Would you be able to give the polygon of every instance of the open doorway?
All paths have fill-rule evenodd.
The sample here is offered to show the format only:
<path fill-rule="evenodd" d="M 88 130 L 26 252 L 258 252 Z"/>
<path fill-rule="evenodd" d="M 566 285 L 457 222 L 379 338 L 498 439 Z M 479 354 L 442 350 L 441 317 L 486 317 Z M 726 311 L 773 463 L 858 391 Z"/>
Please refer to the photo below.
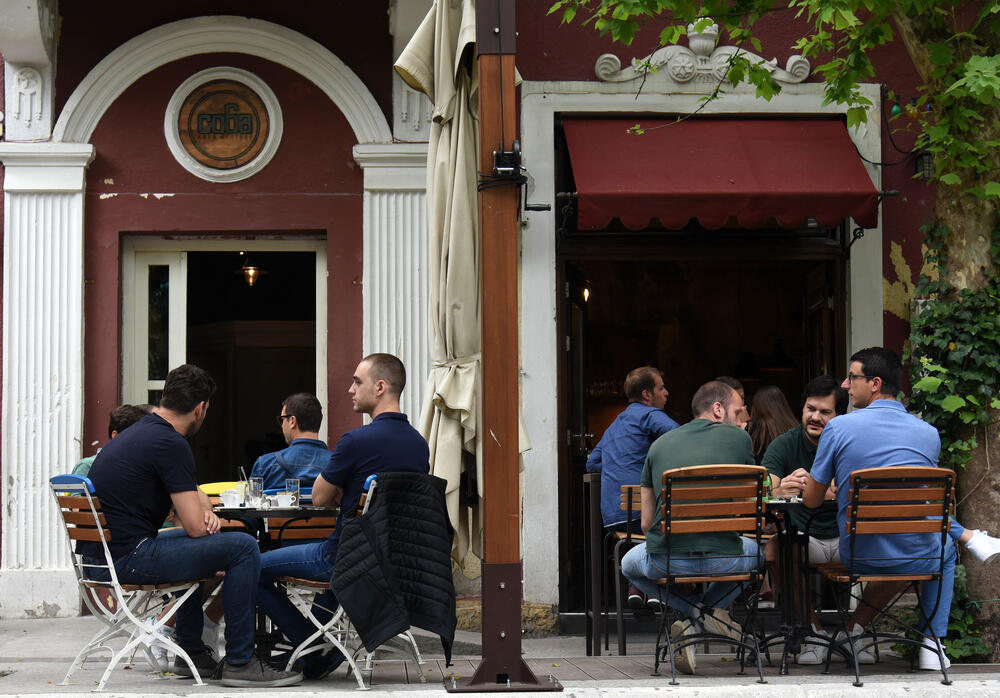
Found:
<path fill-rule="evenodd" d="M 664 258 L 636 258 L 620 251 L 616 258 L 598 253 L 562 258 L 563 298 L 560 323 L 567 340 L 561 386 L 566 447 L 560 462 L 560 536 L 561 562 L 560 603 L 563 614 L 583 609 L 584 545 L 586 531 L 580 510 L 586 456 L 627 403 L 622 385 L 628 370 L 645 364 L 660 367 L 670 394 L 665 410 L 680 425 L 691 420 L 690 401 L 700 384 L 724 374 L 743 381 L 750 406 L 755 392 L 764 385 L 777 385 L 797 413 L 802 387 L 813 375 L 829 372 L 843 362 L 837 354 L 843 325 L 843 265 L 838 256 L 803 258 L 777 254 L 770 258 L 760 247 L 741 255 L 682 257 L 682 253 Z"/>
<path fill-rule="evenodd" d="M 285 447 L 276 419 L 282 399 L 293 392 L 312 392 L 326 405 L 326 331 L 325 240 L 298 239 L 252 240 L 221 239 L 161 240 L 139 238 L 126 240 L 123 251 L 123 402 L 158 402 L 167 370 L 186 362 L 201 366 L 213 376 L 218 387 L 202 429 L 191 441 L 196 457 L 198 482 L 237 480 L 241 468 L 248 472 L 259 454 Z"/>

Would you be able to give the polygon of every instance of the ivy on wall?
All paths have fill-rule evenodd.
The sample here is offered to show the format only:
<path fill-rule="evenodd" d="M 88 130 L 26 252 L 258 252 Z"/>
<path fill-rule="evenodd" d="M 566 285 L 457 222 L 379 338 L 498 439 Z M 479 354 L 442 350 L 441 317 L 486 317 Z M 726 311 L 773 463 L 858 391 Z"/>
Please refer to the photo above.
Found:
<path fill-rule="evenodd" d="M 911 322 L 910 346 L 907 355 L 910 360 L 913 388 L 909 408 L 938 429 L 942 438 L 941 466 L 955 469 L 964 468 L 991 418 L 989 409 L 1000 409 L 1000 279 L 995 270 L 1000 268 L 1000 230 L 994 230 L 990 250 L 994 272 L 981 289 L 957 289 L 948 281 L 944 270 L 948 268 L 947 232 L 939 223 L 925 227 L 926 261 L 938 274 L 922 273 L 917 284 Z"/>

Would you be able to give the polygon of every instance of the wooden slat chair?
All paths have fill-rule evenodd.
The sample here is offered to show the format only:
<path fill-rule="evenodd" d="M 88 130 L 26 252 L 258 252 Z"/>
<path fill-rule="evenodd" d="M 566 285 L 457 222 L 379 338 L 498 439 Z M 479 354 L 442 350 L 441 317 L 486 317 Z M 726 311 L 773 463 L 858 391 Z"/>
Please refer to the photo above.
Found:
<path fill-rule="evenodd" d="M 621 570 L 621 560 L 625 553 L 632 547 L 646 540 L 645 535 L 632 533 L 629 528 L 624 531 L 613 531 L 605 534 L 604 547 L 605 559 L 610 558 L 614 569 L 616 614 L 616 627 L 618 646 L 618 655 L 626 656 L 626 635 L 624 629 L 624 606 L 625 590 L 622 585 L 623 577 Z M 620 509 L 626 512 L 626 521 L 631 521 L 634 512 L 641 512 L 640 485 L 622 485 L 620 497 Z M 609 639 L 608 625 L 604 625 L 605 649 L 608 649 Z M 602 573 L 602 602 L 606 597 L 603 586 L 606 580 L 606 575 Z"/>
<path fill-rule="evenodd" d="M 73 673 L 85 663 L 88 657 L 99 652 L 108 652 L 112 656 L 95 690 L 102 690 L 114 669 L 123 659 L 141 651 L 155 671 L 167 671 L 153 657 L 151 646 L 159 645 L 174 653 L 190 666 L 196 685 L 204 685 L 196 667 L 187 653 L 164 631 L 167 623 L 189 596 L 199 592 L 206 579 L 187 580 L 153 585 L 123 584 L 119 582 L 108 546 L 111 537 L 101 505 L 89 478 L 73 475 L 59 475 L 50 479 L 50 485 L 67 534 L 73 566 L 84 601 L 91 613 L 106 626 L 95 634 L 79 652 L 60 685 L 67 685 Z M 84 556 L 76 551 L 77 543 L 85 541 L 99 543 L 104 552 L 95 558 L 104 562 L 84 562 Z M 92 590 L 108 590 L 116 603 L 106 605 L 96 600 Z M 124 643 L 117 651 L 111 642 L 124 637 Z M 107 576 L 106 582 L 90 578 Z M 171 603 L 176 595 L 176 603 Z"/>
<path fill-rule="evenodd" d="M 883 609 L 876 609 L 878 613 L 872 624 L 885 619 L 900 628 L 903 632 L 892 634 L 882 632 L 852 639 L 847 627 L 851 610 L 837 598 L 838 612 L 845 635 L 853 650 L 849 654 L 855 665 L 855 686 L 862 686 L 856 653 L 885 641 L 914 645 L 919 649 L 925 640 L 938 640 L 929 626 L 922 632 L 890 611 L 907 592 L 916 592 L 918 610 L 920 606 L 920 583 L 930 581 L 940 581 L 943 577 L 950 519 L 954 506 L 955 473 L 951 470 L 934 467 L 892 466 L 857 470 L 851 474 L 851 487 L 845 527 L 849 535 L 850 565 L 828 564 L 818 568 L 832 581 L 849 584 L 853 591 L 859 583 L 878 582 L 904 582 L 907 586 Z M 863 573 L 855 569 L 859 563 L 870 568 L 888 561 L 884 558 L 860 557 L 855 553 L 859 535 L 891 536 L 904 534 L 925 534 L 928 542 L 927 555 L 910 558 L 893 558 L 893 562 L 920 561 L 936 563 L 937 571 L 925 573 Z M 951 684 L 942 658 L 941 669 L 945 686 Z M 833 651 L 828 653 L 824 673 L 828 672 Z M 860 595 L 852 592 L 852 596 L 858 604 L 865 603 Z M 935 612 L 940 604 L 940 587 L 933 607 Z"/>
<path fill-rule="evenodd" d="M 735 647 L 740 660 L 740 674 L 744 673 L 747 652 L 752 652 L 757 668 L 760 683 L 765 683 L 758 640 L 757 609 L 760 585 L 763 578 L 764 496 L 764 480 L 768 470 L 758 466 L 719 464 L 674 469 L 663 472 L 660 497 L 661 527 L 667 542 L 667 570 L 673 557 L 671 535 L 728 531 L 754 537 L 760 552 L 760 564 L 747 572 L 708 574 L 670 574 L 658 580 L 661 597 L 662 612 L 654 663 L 654 676 L 659 675 L 659 663 L 669 656 L 671 671 L 671 685 L 677 685 L 674 651 L 706 641 L 727 643 Z M 745 611 L 740 640 L 710 632 L 685 633 L 673 639 L 670 634 L 670 625 L 679 616 L 669 604 L 672 586 L 680 584 L 720 583 L 731 582 L 742 585 Z M 702 559 L 743 557 L 728 555 L 704 555 Z M 677 559 L 687 559 L 684 553 L 677 553 Z"/>

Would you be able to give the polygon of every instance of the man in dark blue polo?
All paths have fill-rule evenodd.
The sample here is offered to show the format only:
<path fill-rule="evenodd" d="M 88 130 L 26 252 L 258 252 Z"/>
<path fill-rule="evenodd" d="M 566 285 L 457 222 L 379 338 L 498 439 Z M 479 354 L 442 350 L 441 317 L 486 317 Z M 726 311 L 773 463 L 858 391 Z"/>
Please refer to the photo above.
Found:
<path fill-rule="evenodd" d="M 335 562 L 344 513 L 354 510 L 358 505 L 365 480 L 370 474 L 388 472 L 429 472 L 429 450 L 426 441 L 410 424 L 400 409 L 399 399 L 406 382 L 405 367 L 396 356 L 378 353 L 365 357 L 357 367 L 349 391 L 355 412 L 372 416 L 371 423 L 348 432 L 342 436 L 323 471 L 313 484 L 312 498 L 315 505 L 342 508 L 335 530 L 325 541 L 282 547 L 262 554 L 258 603 L 295 647 L 304 642 L 315 629 L 274 582 L 280 577 L 289 576 L 326 581 L 330 579 Z M 322 654 L 314 653 L 307 655 L 304 672 L 306 678 L 321 678 L 336 668 L 345 658 L 335 649 Z M 336 603 L 332 593 L 328 591 L 316 598 L 324 607 L 333 608 Z"/>

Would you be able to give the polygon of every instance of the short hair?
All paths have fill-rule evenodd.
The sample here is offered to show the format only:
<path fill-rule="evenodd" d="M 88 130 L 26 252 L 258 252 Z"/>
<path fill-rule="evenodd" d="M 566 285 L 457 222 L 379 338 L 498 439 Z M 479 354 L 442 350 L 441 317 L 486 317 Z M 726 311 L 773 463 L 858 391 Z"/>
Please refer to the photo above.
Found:
<path fill-rule="evenodd" d="M 406 373 L 405 368 L 401 360 L 395 356 L 387 353 L 374 353 L 364 357 L 363 362 L 369 363 L 373 381 L 384 380 L 390 387 L 389 392 L 399 398 L 406 384 Z"/>
<path fill-rule="evenodd" d="M 724 375 L 715 378 L 715 382 L 720 382 L 728 386 L 738 393 L 744 390 L 743 384 L 737 379 L 730 376 Z"/>
<path fill-rule="evenodd" d="M 724 408 L 728 409 L 731 401 L 736 392 L 734 388 L 721 381 L 709 381 L 701 386 L 696 392 L 692 400 L 691 407 L 693 415 L 696 419 L 702 414 L 709 412 L 714 404 L 717 402 L 721 403 Z"/>
<path fill-rule="evenodd" d="M 111 438 L 113 432 L 120 433 L 130 426 L 149 414 L 150 409 L 144 409 L 150 406 L 142 405 L 133 405 L 125 404 L 112 409 L 109 415 L 108 437 Z"/>
<path fill-rule="evenodd" d="M 160 407 L 182 414 L 186 414 L 194 410 L 199 403 L 210 400 L 216 389 L 216 383 L 207 372 L 197 366 L 190 364 L 184 364 L 170 371 L 166 378 L 160 402 Z"/>
<path fill-rule="evenodd" d="M 624 392 L 629 402 L 639 402 L 642 398 L 642 392 L 648 390 L 651 394 L 654 390 L 657 376 L 662 377 L 662 372 L 657 368 L 650 366 L 644 366 L 634 369 L 627 374 L 624 384 Z"/>
<path fill-rule="evenodd" d="M 284 410 L 288 414 L 296 417 L 298 427 L 301 431 L 310 432 L 318 432 L 322 421 L 322 406 L 316 396 L 310 393 L 300 392 L 288 396 L 282 403 Z"/>
<path fill-rule="evenodd" d="M 826 397 L 830 395 L 835 395 L 835 411 L 838 415 L 847 413 L 849 396 L 846 390 L 832 377 L 828 375 L 820 375 L 812 379 L 805 387 L 803 394 L 803 401 L 807 400 L 811 397 Z"/>
<path fill-rule="evenodd" d="M 881 347 L 870 347 L 856 352 L 851 356 L 850 362 L 861 362 L 863 375 L 869 378 L 878 377 L 882 380 L 881 394 L 894 396 L 901 391 L 903 373 L 902 364 L 899 357 L 894 351 Z"/>

